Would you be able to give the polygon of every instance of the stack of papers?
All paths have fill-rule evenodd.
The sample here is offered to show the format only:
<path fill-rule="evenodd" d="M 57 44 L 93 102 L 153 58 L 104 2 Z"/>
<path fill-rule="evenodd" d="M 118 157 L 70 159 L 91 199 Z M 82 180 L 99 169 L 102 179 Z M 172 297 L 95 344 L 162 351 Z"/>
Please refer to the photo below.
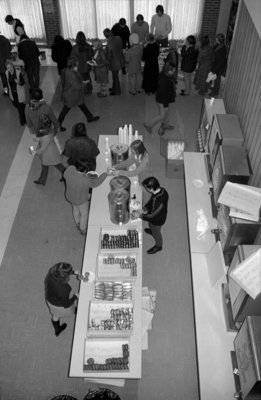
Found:
<path fill-rule="evenodd" d="M 142 290 L 142 350 L 144 350 L 148 349 L 148 330 L 152 329 L 152 320 L 154 315 L 155 305 L 156 295 L 156 291 L 151 290 L 151 292 L 147 287 L 143 287 Z"/>
<path fill-rule="evenodd" d="M 230 211 L 229 216 L 233 217 L 245 219 L 257 222 L 260 218 L 261 196 L 261 189 L 251 186 L 234 183 L 227 181 L 219 197 L 218 202 L 225 205 L 230 207 Z"/>

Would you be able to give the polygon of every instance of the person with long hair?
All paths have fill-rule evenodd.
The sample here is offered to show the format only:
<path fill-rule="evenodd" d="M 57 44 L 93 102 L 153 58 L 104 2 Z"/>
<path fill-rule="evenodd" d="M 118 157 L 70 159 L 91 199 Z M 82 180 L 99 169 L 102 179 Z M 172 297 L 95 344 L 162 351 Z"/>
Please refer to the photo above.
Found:
<path fill-rule="evenodd" d="M 76 44 L 72 48 L 71 52 L 71 56 L 76 57 L 78 61 L 78 70 L 84 83 L 84 90 L 86 94 L 92 94 L 92 85 L 90 73 L 91 68 L 88 64 L 88 61 L 91 61 L 94 54 L 93 48 L 87 41 L 84 32 L 79 31 L 76 36 Z"/>
<path fill-rule="evenodd" d="M 210 46 L 210 41 L 209 37 L 206 35 L 201 38 L 200 43 L 199 53 L 198 60 L 198 66 L 196 70 L 194 81 L 195 88 L 198 92 L 198 94 L 203 95 L 208 91 L 208 83 L 206 82 L 207 78 L 208 75 L 211 69 L 212 63 L 214 59 L 214 51 L 211 45 Z"/>
<path fill-rule="evenodd" d="M 91 113 L 87 107 L 84 102 L 84 87 L 81 75 L 78 71 L 78 62 L 77 58 L 70 56 L 67 61 L 67 67 L 63 70 L 61 75 L 62 87 L 62 99 L 64 103 L 63 107 L 58 118 L 62 132 L 66 129 L 62 125 L 64 119 L 72 107 L 77 106 L 79 107 L 86 117 L 87 121 L 91 122 L 99 120 L 99 116 L 95 116 Z"/>

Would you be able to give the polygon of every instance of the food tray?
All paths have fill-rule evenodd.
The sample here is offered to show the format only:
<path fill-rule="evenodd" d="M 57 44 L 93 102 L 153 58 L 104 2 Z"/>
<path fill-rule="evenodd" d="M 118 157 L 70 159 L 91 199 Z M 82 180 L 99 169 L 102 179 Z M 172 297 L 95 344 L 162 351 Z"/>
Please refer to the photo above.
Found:
<path fill-rule="evenodd" d="M 117 336 L 131 336 L 133 329 L 133 302 L 108 302 L 110 303 L 103 302 L 91 301 L 89 308 L 88 331 L 88 336 L 108 336 L 112 337 Z"/>
<path fill-rule="evenodd" d="M 96 300 L 108 302 L 113 301 L 129 301 L 133 300 L 133 285 L 131 281 L 95 281 L 93 288 L 93 298 Z"/>
<path fill-rule="evenodd" d="M 124 371 L 129 372 L 129 343 L 127 340 L 113 339 L 89 339 L 85 341 L 83 369 L 84 372 L 106 372 L 108 371 L 113 372 Z"/>
<path fill-rule="evenodd" d="M 96 273 L 98 279 L 127 279 L 134 280 L 137 275 L 137 254 L 133 253 L 116 253 L 112 252 L 110 253 L 104 253 L 98 254 L 97 259 L 97 275 Z"/>
<path fill-rule="evenodd" d="M 99 245 L 100 249 L 99 253 L 105 252 L 109 252 L 107 251 L 113 250 L 113 252 L 118 251 L 132 251 L 132 252 L 140 247 L 140 238 L 141 234 L 139 234 L 138 230 L 134 227 L 129 229 L 111 229 L 101 228 Z"/>

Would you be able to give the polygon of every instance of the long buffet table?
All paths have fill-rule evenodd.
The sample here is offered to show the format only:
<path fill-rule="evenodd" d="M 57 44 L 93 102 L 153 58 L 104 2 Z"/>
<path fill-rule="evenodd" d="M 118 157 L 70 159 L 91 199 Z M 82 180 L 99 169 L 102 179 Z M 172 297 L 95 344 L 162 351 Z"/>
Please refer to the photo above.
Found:
<path fill-rule="evenodd" d="M 134 305 L 133 310 L 133 331 L 130 337 L 122 339 L 129 341 L 129 369 L 115 371 L 103 370 L 83 371 L 85 344 L 85 340 L 90 341 L 94 338 L 88 336 L 87 330 L 89 314 L 89 302 L 93 300 L 94 282 L 85 282 L 81 281 L 77 314 L 73 342 L 69 375 L 71 377 L 81 377 L 89 379 L 136 379 L 141 378 L 141 358 L 142 352 L 141 339 L 142 277 L 142 224 L 141 220 L 131 221 L 121 227 L 112 223 L 110 219 L 108 200 L 107 196 L 110 190 L 109 183 L 112 177 L 108 176 L 101 186 L 93 190 L 90 209 L 88 228 L 83 260 L 82 273 L 89 272 L 96 272 L 97 257 L 100 246 L 100 240 L 101 228 L 105 231 L 136 229 L 139 233 L 139 249 L 126 249 L 126 253 L 130 250 L 136 253 L 137 259 L 137 276 L 133 284 L 133 290 L 132 297 Z M 100 154 L 97 158 L 97 168 L 96 170 L 99 174 L 105 171 L 110 164 L 110 155 L 108 154 L 105 137 L 110 145 L 118 142 L 118 136 L 114 135 L 100 135 L 98 146 L 100 150 Z M 131 178 L 131 196 L 136 195 L 136 200 L 142 202 L 142 192 L 140 187 L 136 178 Z M 100 338 L 98 339 L 107 341 L 107 339 Z"/>
<path fill-rule="evenodd" d="M 224 260 L 221 252 L 212 252 L 215 245 L 215 237 L 211 231 L 217 227 L 216 221 L 212 216 L 209 192 L 210 188 L 206 171 L 205 155 L 201 153 L 184 152 L 185 181 L 188 221 L 190 247 L 194 305 L 195 315 L 196 335 L 198 363 L 200 396 L 201 400 L 233 400 L 235 390 L 230 353 L 233 349 L 233 341 L 236 333 L 226 331 L 222 300 L 221 281 L 225 281 L 225 269 L 222 274 Z M 197 217 L 199 208 L 203 211 L 208 223 L 208 227 L 204 235 L 200 234 L 197 229 Z M 220 267 L 218 274 L 222 277 L 218 284 L 213 286 L 210 279 L 214 272 L 213 269 Z"/>

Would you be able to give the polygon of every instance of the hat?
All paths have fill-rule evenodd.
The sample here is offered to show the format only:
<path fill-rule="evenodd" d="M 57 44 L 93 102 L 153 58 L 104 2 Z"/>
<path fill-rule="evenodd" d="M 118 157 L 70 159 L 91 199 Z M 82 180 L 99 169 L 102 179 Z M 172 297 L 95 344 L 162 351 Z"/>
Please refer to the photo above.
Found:
<path fill-rule="evenodd" d="M 139 38 L 138 34 L 134 33 L 132 33 L 129 38 L 130 43 L 131 45 L 135 44 L 139 44 Z"/>

